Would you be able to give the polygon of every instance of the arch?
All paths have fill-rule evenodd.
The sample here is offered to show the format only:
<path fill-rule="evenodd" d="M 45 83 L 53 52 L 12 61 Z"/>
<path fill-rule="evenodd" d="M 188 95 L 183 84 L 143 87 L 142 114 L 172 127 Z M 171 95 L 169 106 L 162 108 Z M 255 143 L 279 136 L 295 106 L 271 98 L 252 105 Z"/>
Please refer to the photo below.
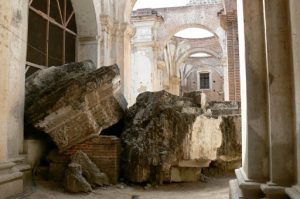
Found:
<path fill-rule="evenodd" d="M 131 15 L 133 8 L 137 1 L 138 0 L 127 0 L 126 2 L 124 16 L 124 21 L 128 23 L 130 23 L 131 19 Z"/>
<path fill-rule="evenodd" d="M 193 24 L 184 24 L 180 26 L 176 26 L 174 27 L 170 30 L 169 31 L 165 37 L 162 37 L 158 38 L 159 42 L 160 48 L 162 48 L 166 46 L 167 42 L 171 40 L 171 38 L 175 36 L 176 38 L 175 34 L 183 30 L 190 28 L 198 28 L 206 30 L 213 34 L 213 36 L 211 37 L 204 38 L 200 38 L 197 40 L 213 38 L 217 38 L 218 39 L 219 37 L 215 32 L 208 27 L 204 25 L 195 23 L 191 23 Z M 189 39 L 187 38 L 182 38 L 185 39 Z M 160 35 L 160 33 L 157 34 Z"/>
<path fill-rule="evenodd" d="M 178 58 L 176 66 L 176 71 L 179 71 L 180 67 L 185 60 L 191 55 L 197 53 L 206 53 L 218 59 L 221 59 L 221 55 L 217 53 L 216 52 L 209 49 L 201 48 L 192 48 L 187 51 L 182 55 Z"/>
<path fill-rule="evenodd" d="M 179 9 L 157 9 L 158 13 L 164 18 L 164 22 L 159 30 L 157 34 L 158 46 L 162 49 L 166 44 L 171 37 L 177 32 L 184 29 L 189 28 L 201 28 L 207 30 L 211 32 L 218 38 L 224 52 L 226 51 L 226 40 L 225 42 L 226 35 L 225 31 L 221 25 L 219 16 L 216 13 L 223 9 L 223 3 L 219 3 L 214 5 L 206 6 L 189 6 L 183 7 Z"/>
<path fill-rule="evenodd" d="M 71 0 L 75 14 L 77 29 L 78 33 L 77 44 L 77 61 L 88 60 L 92 60 L 98 68 L 100 66 L 100 37 L 101 33 L 100 32 L 100 12 L 99 14 L 101 5 L 99 1 L 93 0 Z"/>
<path fill-rule="evenodd" d="M 71 0 L 75 14 L 76 21 L 78 34 L 80 36 L 86 36 L 84 37 L 99 35 L 99 30 L 100 30 L 98 26 L 99 18 L 96 12 L 96 7 L 98 3 L 95 3 L 94 0 L 83 0 L 85 1 L 79 0 Z"/>

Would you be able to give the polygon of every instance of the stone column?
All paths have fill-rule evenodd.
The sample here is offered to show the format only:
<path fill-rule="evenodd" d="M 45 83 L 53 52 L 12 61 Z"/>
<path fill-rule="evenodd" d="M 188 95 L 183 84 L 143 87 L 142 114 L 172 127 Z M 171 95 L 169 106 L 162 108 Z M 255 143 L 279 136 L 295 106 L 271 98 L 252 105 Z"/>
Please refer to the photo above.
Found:
<path fill-rule="evenodd" d="M 230 182 L 231 198 L 240 197 L 255 199 L 253 198 L 260 198 L 262 194 L 260 188 L 260 184 L 266 182 L 269 178 L 268 140 L 268 95 L 267 82 L 268 78 L 267 73 L 265 49 L 265 37 L 263 4 L 263 0 L 238 0 L 238 10 L 244 13 L 239 16 L 239 29 L 240 51 L 241 72 L 242 122 L 243 168 L 236 170 L 237 180 Z"/>
<path fill-rule="evenodd" d="M 25 65 L 27 41 L 28 5 L 28 1 L 5 1 L 1 3 L 0 10 L 0 66 L 1 64 L 0 73 L 0 146 L 0 194 L 1 198 L 6 198 L 23 192 L 23 174 L 15 169 L 12 169 L 16 164 L 9 161 L 16 158 L 23 152 L 23 122 L 25 82 Z"/>
<path fill-rule="evenodd" d="M 129 91 L 131 78 L 131 70 L 130 72 L 131 66 L 131 39 L 133 32 L 133 30 L 129 24 L 125 23 L 121 23 L 116 25 L 115 32 L 116 33 L 115 38 L 116 42 L 115 47 L 116 55 L 116 62 L 118 65 L 120 69 L 122 92 L 126 98 L 127 100 L 129 97 Z"/>
<path fill-rule="evenodd" d="M 111 65 L 116 63 L 114 59 L 113 61 L 112 53 L 115 49 L 113 48 L 112 41 L 112 33 L 114 32 L 113 27 L 113 20 L 107 15 L 102 15 L 100 16 L 101 26 L 101 35 L 100 54 L 101 59 L 100 66 L 106 66 Z"/>
<path fill-rule="evenodd" d="M 134 33 L 134 29 L 130 26 L 132 25 L 128 25 L 125 30 L 124 33 L 124 81 L 124 95 L 126 99 L 129 99 L 130 97 L 131 79 L 132 78 L 131 75 L 131 39 Z"/>
<path fill-rule="evenodd" d="M 170 90 L 168 90 L 171 94 L 179 96 L 180 94 L 180 87 L 181 81 L 180 77 L 175 76 L 171 76 L 173 77 L 170 77 Z"/>
<path fill-rule="evenodd" d="M 270 133 L 269 137 L 270 143 L 270 182 L 262 187 L 268 198 L 284 198 L 284 187 L 294 185 L 296 173 L 295 170 L 295 159 L 294 142 L 295 138 L 294 134 L 295 130 L 294 116 L 294 112 L 293 73 L 293 66 L 291 40 L 289 17 L 289 1 L 285 0 L 279 0 L 275 1 L 269 0 L 264 0 L 265 6 L 265 17 L 267 53 L 269 80 L 269 129 Z"/>
<path fill-rule="evenodd" d="M 8 152 L 9 158 L 14 158 L 18 157 L 18 155 L 23 153 L 24 130 L 23 128 L 24 108 L 25 88 L 24 90 L 25 82 L 25 72 L 26 56 L 27 40 L 28 18 L 28 1 L 12 1 L 11 5 L 13 9 L 6 17 L 4 20 L 8 20 L 10 24 L 3 25 L 2 28 L 9 32 L 9 42 L 7 46 L 4 46 L 4 48 L 10 51 L 8 57 L 8 88 L 8 99 L 7 97 L 8 102 L 7 106 L 8 116 L 7 120 L 8 124 Z M 2 66 L 6 66 L 3 63 Z"/>
<path fill-rule="evenodd" d="M 300 55 L 299 57 L 300 51 L 300 1 L 298 0 L 290 0 L 290 10 L 292 37 L 293 50 L 294 68 L 294 83 L 295 103 L 296 107 L 295 108 L 296 112 L 295 117 L 296 115 L 296 119 L 297 147 L 296 149 L 297 153 L 297 169 L 298 173 L 297 180 L 297 185 L 291 188 L 286 189 L 287 194 L 293 199 L 297 199 L 300 198 Z"/>

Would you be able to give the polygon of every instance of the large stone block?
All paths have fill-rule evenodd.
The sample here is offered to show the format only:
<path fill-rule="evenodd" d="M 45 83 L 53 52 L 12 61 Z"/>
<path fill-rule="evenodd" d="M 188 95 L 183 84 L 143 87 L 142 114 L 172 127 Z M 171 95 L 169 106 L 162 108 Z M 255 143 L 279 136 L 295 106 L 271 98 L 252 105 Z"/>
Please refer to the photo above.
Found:
<path fill-rule="evenodd" d="M 220 127 L 222 120 L 207 117 L 202 115 L 203 111 L 189 98 L 180 97 L 172 95 L 164 91 L 154 93 L 146 92 L 138 96 L 136 104 L 128 110 L 126 129 L 122 136 L 124 151 L 125 165 L 124 172 L 126 177 L 131 181 L 136 182 L 155 181 L 160 184 L 164 181 L 172 181 L 172 167 L 195 168 L 207 167 L 211 161 L 217 159 L 217 152 L 222 143 L 222 133 Z"/>
<path fill-rule="evenodd" d="M 115 65 L 96 69 L 92 62 L 87 61 L 79 63 L 72 63 L 57 67 L 51 67 L 47 69 L 39 71 L 31 76 L 26 81 L 26 98 L 25 119 L 26 125 L 31 125 L 40 130 L 49 134 L 58 147 L 61 152 L 92 137 L 99 135 L 101 131 L 115 124 L 123 117 L 123 113 L 127 106 L 126 101 L 120 90 L 120 76 L 118 66 Z"/>

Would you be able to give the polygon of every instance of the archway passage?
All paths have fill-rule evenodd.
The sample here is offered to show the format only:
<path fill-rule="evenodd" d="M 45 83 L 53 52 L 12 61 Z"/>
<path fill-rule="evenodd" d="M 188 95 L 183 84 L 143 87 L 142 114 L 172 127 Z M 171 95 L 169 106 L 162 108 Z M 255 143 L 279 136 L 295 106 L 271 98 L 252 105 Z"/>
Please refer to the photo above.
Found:
<path fill-rule="evenodd" d="M 28 38 L 28 44 L 26 68 L 26 76 L 28 76 L 40 69 L 55 65 L 60 65 L 66 63 L 75 61 L 76 42 L 77 30 L 74 10 L 70 0 L 31 0 L 29 3 L 29 15 Z"/>

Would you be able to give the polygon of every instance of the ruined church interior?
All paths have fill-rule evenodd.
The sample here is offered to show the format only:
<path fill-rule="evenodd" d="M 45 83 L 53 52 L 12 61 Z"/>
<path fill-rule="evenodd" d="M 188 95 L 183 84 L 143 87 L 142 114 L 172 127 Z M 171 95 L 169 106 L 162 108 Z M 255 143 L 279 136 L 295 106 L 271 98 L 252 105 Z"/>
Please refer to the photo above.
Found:
<path fill-rule="evenodd" d="M 196 198 L 211 199 L 300 199 L 300 0 L 293 0 L 0 0 L 0 199 L 65 199 L 74 198 L 99 199 L 192 199 Z"/>

